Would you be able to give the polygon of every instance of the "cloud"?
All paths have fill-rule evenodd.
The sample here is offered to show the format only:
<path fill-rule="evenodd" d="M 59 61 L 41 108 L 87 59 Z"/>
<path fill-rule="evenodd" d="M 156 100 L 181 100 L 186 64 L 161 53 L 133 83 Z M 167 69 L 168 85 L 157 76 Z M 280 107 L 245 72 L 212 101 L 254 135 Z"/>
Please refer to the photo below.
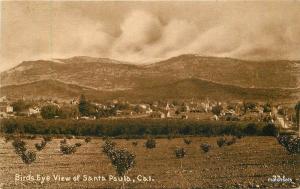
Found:
<path fill-rule="evenodd" d="M 222 22 L 204 30 L 200 31 L 197 23 L 182 19 L 172 19 L 163 24 L 156 16 L 146 12 L 136 11 L 127 16 L 121 26 L 122 34 L 115 41 L 111 56 L 118 59 L 137 62 L 149 62 L 160 59 L 187 53 L 192 53 L 207 56 L 222 56 L 246 59 L 300 59 L 300 48 L 299 44 L 300 38 L 300 28 L 296 22 L 300 20 L 299 14 L 295 13 L 282 19 L 281 15 L 256 14 L 250 13 L 245 13 L 244 18 L 240 19 L 238 15 L 224 18 Z M 297 19 L 288 19 L 292 17 Z"/>
<path fill-rule="evenodd" d="M 93 17 L 88 17 L 89 12 L 84 12 L 85 8 L 80 6 L 80 12 L 67 8 L 71 6 L 62 6 L 58 3 L 51 6 L 42 4 L 40 8 L 36 3 L 22 5 L 18 4 L 11 9 L 3 9 L 3 14 L 7 19 L 2 21 L 3 28 L 1 44 L 3 48 L 1 54 L 2 61 L 7 63 L 1 65 L 0 70 L 6 69 L 24 60 L 44 58 L 59 58 L 82 55 L 100 57 L 107 57 L 139 64 L 151 62 L 183 54 L 190 53 L 208 56 L 222 56 L 245 59 L 300 59 L 300 6 L 292 4 L 266 4 L 245 7 L 241 6 L 224 4 L 227 8 L 221 6 L 222 14 L 213 5 L 202 9 L 195 6 L 187 10 L 180 6 L 169 7 L 158 6 L 158 9 L 147 8 L 146 5 L 139 8 L 120 6 L 119 12 L 106 8 L 109 14 L 104 11 L 96 12 L 100 8 L 95 6 L 92 10 Z M 109 16 L 102 16 L 105 12 Z"/>

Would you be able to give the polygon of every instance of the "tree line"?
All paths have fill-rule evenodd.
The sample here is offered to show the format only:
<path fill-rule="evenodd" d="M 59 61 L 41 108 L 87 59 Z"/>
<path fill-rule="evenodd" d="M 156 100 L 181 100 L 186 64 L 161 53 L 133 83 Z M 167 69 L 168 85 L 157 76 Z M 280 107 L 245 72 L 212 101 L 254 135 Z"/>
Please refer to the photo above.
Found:
<path fill-rule="evenodd" d="M 137 138 L 150 135 L 158 136 L 179 135 L 211 136 L 226 135 L 270 135 L 275 136 L 277 133 L 277 129 L 274 124 L 259 122 L 234 122 L 222 121 L 218 122 L 212 121 L 187 120 L 167 119 L 162 120 L 160 119 L 110 119 L 88 120 L 52 119 L 48 120 L 35 118 L 11 118 L 1 120 L 1 132 L 9 134 L 22 133 L 48 135 L 75 135 L 98 136 L 102 136 L 123 137 L 128 136 L 133 138 Z"/>

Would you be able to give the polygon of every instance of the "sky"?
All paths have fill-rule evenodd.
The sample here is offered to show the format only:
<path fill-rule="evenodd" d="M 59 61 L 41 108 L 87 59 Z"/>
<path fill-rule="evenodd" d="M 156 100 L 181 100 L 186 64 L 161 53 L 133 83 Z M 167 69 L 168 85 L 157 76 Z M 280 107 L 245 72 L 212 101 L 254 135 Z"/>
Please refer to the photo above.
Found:
<path fill-rule="evenodd" d="M 1 33 L 0 41 L 1 58 L 0 71 L 11 68 L 24 61 L 29 60 L 63 58 L 78 56 L 106 57 L 137 64 L 151 63 L 160 60 L 183 54 L 198 54 L 204 56 L 230 57 L 235 58 L 255 60 L 283 59 L 300 60 L 300 1 L 293 1 L 235 2 L 216 1 L 160 2 L 124 2 L 94 1 L 84 2 L 52 1 L 34 2 L 26 1 L 24 2 L 1 2 Z"/>

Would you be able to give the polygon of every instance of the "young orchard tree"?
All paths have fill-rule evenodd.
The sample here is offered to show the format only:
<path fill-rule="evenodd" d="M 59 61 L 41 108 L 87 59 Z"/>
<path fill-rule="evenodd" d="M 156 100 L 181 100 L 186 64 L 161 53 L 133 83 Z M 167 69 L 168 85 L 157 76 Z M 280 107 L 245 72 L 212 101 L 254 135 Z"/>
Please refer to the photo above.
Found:
<path fill-rule="evenodd" d="M 16 154 L 20 156 L 23 162 L 27 164 L 30 164 L 36 160 L 36 153 L 32 151 L 27 151 L 27 148 L 25 147 L 26 143 L 20 139 L 16 138 L 12 143 L 12 144 L 15 149 Z"/>
<path fill-rule="evenodd" d="M 184 143 L 188 145 L 192 143 L 192 140 L 188 138 L 184 138 Z"/>
<path fill-rule="evenodd" d="M 50 136 L 43 136 L 43 140 L 48 143 L 48 142 L 52 141 L 52 137 Z"/>
<path fill-rule="evenodd" d="M 156 142 L 154 138 L 148 138 L 145 144 L 146 148 L 151 149 L 155 148 L 156 146 Z"/>
<path fill-rule="evenodd" d="M 21 153 L 20 156 L 22 160 L 25 164 L 29 164 L 33 163 L 36 159 L 36 153 L 32 151 L 25 151 Z"/>
<path fill-rule="evenodd" d="M 78 145 L 72 145 L 64 144 L 60 144 L 60 149 L 62 153 L 67 155 L 75 153 L 77 149 Z"/>
<path fill-rule="evenodd" d="M 219 147 L 223 147 L 226 143 L 226 138 L 222 137 L 217 140 L 217 144 Z"/>
<path fill-rule="evenodd" d="M 211 145 L 207 143 L 203 143 L 205 144 L 201 144 L 200 148 L 204 151 L 203 152 L 207 153 L 211 148 Z"/>
<path fill-rule="evenodd" d="M 138 142 L 137 141 L 133 141 L 132 144 L 133 146 L 137 146 L 138 144 Z"/>
<path fill-rule="evenodd" d="M 112 165 L 116 168 L 116 172 L 118 175 L 119 176 L 124 176 L 135 164 L 135 155 L 124 149 L 114 149 L 112 152 L 110 159 L 112 163 Z"/>
<path fill-rule="evenodd" d="M 43 150 L 47 143 L 45 140 L 42 140 L 41 143 L 36 143 L 35 146 L 38 151 L 39 151 Z"/>
<path fill-rule="evenodd" d="M 67 145 L 67 141 L 68 140 L 64 139 L 60 141 L 60 150 L 63 154 L 67 155 L 75 153 L 78 150 L 76 149 L 82 145 L 78 143 L 74 145 L 68 144 Z"/>
<path fill-rule="evenodd" d="M 26 143 L 24 141 L 18 138 L 16 138 L 12 143 L 12 144 L 15 149 L 16 154 L 20 155 L 21 154 L 27 150 L 26 145 L 25 147 Z"/>
<path fill-rule="evenodd" d="M 87 137 L 84 139 L 86 143 L 92 142 L 91 141 L 91 137 Z"/>
<path fill-rule="evenodd" d="M 175 150 L 175 154 L 176 158 L 180 159 L 180 167 L 182 170 L 182 160 L 186 154 L 186 150 L 183 148 L 176 148 Z"/>
<path fill-rule="evenodd" d="M 135 155 L 124 149 L 116 149 L 115 147 L 115 143 L 109 140 L 106 140 L 104 145 L 103 146 L 103 150 L 111 161 L 112 164 L 115 168 L 117 175 L 120 176 L 125 177 L 126 173 L 135 165 Z M 123 187 L 121 188 L 125 188 L 124 178 L 123 180 Z"/>
<path fill-rule="evenodd" d="M 233 144 L 236 143 L 236 137 L 232 136 L 234 137 L 231 137 L 231 139 L 227 140 L 226 143 L 228 146 Z"/>

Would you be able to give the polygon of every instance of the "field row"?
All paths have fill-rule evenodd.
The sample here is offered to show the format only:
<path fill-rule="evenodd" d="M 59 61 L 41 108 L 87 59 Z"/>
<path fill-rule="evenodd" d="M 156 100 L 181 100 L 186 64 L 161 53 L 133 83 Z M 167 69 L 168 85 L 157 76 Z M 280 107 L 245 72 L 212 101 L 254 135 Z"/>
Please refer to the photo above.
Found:
<path fill-rule="evenodd" d="M 156 147 L 151 149 L 145 147 L 145 139 L 130 140 L 120 139 L 113 139 L 118 148 L 124 148 L 135 155 L 136 159 L 136 165 L 126 174 L 132 181 L 125 183 L 125 188 L 215 188 L 219 187 L 226 188 L 237 188 L 262 187 L 285 188 L 295 187 L 300 185 L 299 176 L 299 158 L 295 155 L 289 155 L 282 146 L 280 146 L 274 137 L 245 137 L 237 140 L 237 142 L 231 145 L 226 145 L 220 148 L 217 144 L 218 137 L 191 137 L 191 144 L 186 144 L 182 138 L 169 139 L 156 139 Z M 61 139 L 54 139 L 48 143 L 42 151 L 38 151 L 36 161 L 28 165 L 23 163 L 14 150 L 10 141 L 5 144 L 4 137 L 0 142 L 1 153 L 0 157 L 1 183 L 4 183 L 4 188 L 18 188 L 22 187 L 27 188 L 41 187 L 46 188 L 116 188 L 122 186 L 122 182 L 113 180 L 116 175 L 115 170 L 107 156 L 102 151 L 103 140 L 99 138 L 92 138 L 91 142 L 85 143 L 83 139 L 69 139 L 68 143 L 73 144 L 78 143 L 82 144 L 73 155 L 63 155 L 60 148 Z M 49 181 L 42 184 L 38 181 L 15 181 L 16 173 L 20 176 L 40 175 L 52 177 Z M 292 179 L 292 182 L 284 182 L 278 183 L 269 181 L 273 178 L 273 174 Z M 176 158 L 174 152 L 178 147 L 183 147 L 186 151 L 186 155 L 181 159 Z M 78 182 L 72 181 L 59 181 L 54 179 L 60 177 L 72 177 L 80 174 L 80 179 Z M 40 142 L 40 139 L 26 140 L 26 147 L 30 150 L 35 150 L 34 144 Z M 204 143 L 211 144 L 211 149 L 206 153 L 199 147 Z M 94 177 L 103 176 L 107 181 L 94 180 Z M 92 180 L 83 180 L 90 175 Z M 133 146 L 133 142 L 138 143 Z M 147 180 L 143 181 L 144 176 Z"/>

